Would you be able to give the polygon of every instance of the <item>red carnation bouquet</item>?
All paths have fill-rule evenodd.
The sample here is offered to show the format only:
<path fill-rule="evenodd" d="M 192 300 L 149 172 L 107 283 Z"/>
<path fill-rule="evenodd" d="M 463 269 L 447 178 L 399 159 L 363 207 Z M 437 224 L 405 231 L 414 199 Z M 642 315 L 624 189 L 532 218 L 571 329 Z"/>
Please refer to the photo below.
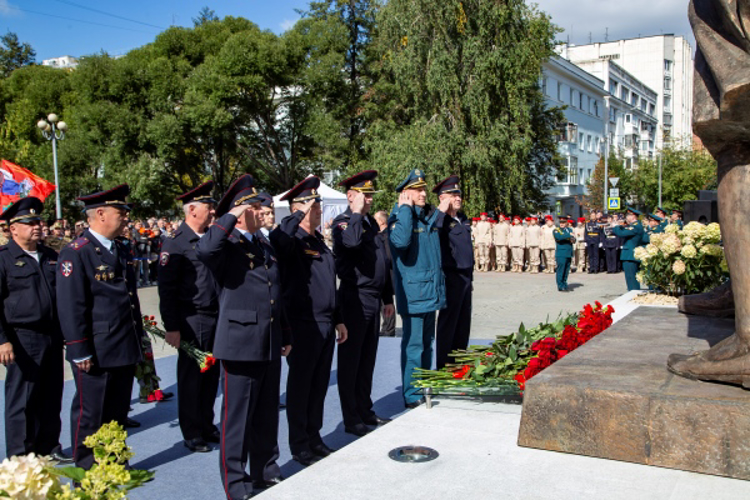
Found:
<path fill-rule="evenodd" d="M 184 351 L 188 356 L 196 361 L 200 367 L 202 373 L 207 372 L 216 362 L 216 358 L 213 357 L 212 353 L 203 351 L 191 343 L 181 340 L 180 345 L 180 349 Z M 144 330 L 149 334 L 164 341 L 166 337 L 166 332 L 158 327 L 156 322 L 154 316 L 143 316 L 143 322 Z"/>
<path fill-rule="evenodd" d="M 485 346 L 471 346 L 466 350 L 454 351 L 451 355 L 457 361 L 439 370 L 418 369 L 414 372 L 415 386 L 423 388 L 431 388 L 435 394 L 487 395 L 505 395 L 522 394 L 527 380 L 534 376 L 611 326 L 614 310 L 612 306 L 603 307 L 597 300 L 594 305 L 586 304 L 580 312 L 561 317 L 552 322 L 542 323 L 535 328 L 526 329 L 522 323 L 517 333 L 498 337 L 492 344 Z"/>

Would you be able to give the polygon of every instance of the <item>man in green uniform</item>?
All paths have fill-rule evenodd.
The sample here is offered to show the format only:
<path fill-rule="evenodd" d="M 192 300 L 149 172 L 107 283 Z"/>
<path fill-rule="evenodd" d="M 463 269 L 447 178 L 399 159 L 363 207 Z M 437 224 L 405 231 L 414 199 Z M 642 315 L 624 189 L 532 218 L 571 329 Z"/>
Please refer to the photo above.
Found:
<path fill-rule="evenodd" d="M 555 256 L 556 264 L 556 278 L 558 291 L 569 291 L 567 281 L 570 270 L 571 262 L 573 255 L 573 245 L 576 240 L 575 236 L 571 228 L 573 221 L 566 217 L 560 219 L 560 227 L 554 230 L 554 235 L 556 246 Z"/>
<path fill-rule="evenodd" d="M 654 211 L 654 213 L 648 215 L 649 219 L 653 216 L 655 216 L 658 222 L 658 226 L 662 229 L 658 232 L 664 232 L 664 230 L 669 223 L 666 210 L 661 207 L 657 207 Z"/>
<path fill-rule="evenodd" d="M 622 242 L 621 259 L 622 263 L 628 290 L 640 290 L 640 285 L 636 278 L 639 267 L 639 261 L 635 258 L 634 253 L 635 248 L 641 245 L 644 238 L 644 228 L 638 220 L 640 212 L 629 207 L 627 209 L 625 223 L 614 228 L 614 233 L 621 238 Z"/>

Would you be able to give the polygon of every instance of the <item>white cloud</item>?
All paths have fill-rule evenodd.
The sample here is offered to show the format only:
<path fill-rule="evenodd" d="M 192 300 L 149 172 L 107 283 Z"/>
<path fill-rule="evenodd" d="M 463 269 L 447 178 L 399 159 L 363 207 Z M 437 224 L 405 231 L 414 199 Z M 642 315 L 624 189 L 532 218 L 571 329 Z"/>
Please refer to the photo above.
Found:
<path fill-rule="evenodd" d="M 282 31 L 283 32 L 287 31 L 293 27 L 296 23 L 298 19 L 285 19 L 279 25 Z"/>
<path fill-rule="evenodd" d="M 0 0 L 0 15 L 7 16 L 12 16 L 20 14 L 15 5 L 10 4 L 9 0 Z"/>
<path fill-rule="evenodd" d="M 592 42 L 604 42 L 606 32 L 610 41 L 614 40 L 672 33 L 672 34 L 685 36 L 695 49 L 694 38 L 687 18 L 688 0 L 532 0 L 539 5 L 539 9 L 549 14 L 553 22 L 565 31 L 557 37 L 561 41 L 566 41 L 569 36 L 571 43 L 580 44 L 589 43 L 589 35 Z"/>

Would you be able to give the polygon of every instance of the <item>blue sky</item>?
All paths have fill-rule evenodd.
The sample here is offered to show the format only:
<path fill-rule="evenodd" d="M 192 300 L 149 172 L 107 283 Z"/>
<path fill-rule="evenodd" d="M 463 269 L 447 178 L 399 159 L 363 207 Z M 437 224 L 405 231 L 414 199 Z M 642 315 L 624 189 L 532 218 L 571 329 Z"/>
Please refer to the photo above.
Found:
<path fill-rule="evenodd" d="M 160 31 L 172 25 L 189 27 L 202 7 L 208 5 L 220 18 L 229 15 L 248 18 L 263 28 L 279 33 L 292 26 L 299 16 L 294 9 L 307 9 L 308 0 L 132 0 L 119 1 L 105 0 L 0 0 L 0 32 L 11 31 L 17 33 L 21 41 L 30 43 L 37 53 L 37 61 L 63 55 L 80 56 L 105 51 L 113 55 L 123 54 L 132 49 L 151 42 Z M 589 35 L 593 41 L 604 41 L 605 31 L 610 40 L 667 33 L 687 36 L 694 47 L 687 19 L 688 0 L 634 0 L 624 3 L 620 0 L 535 0 L 541 10 L 548 12 L 555 23 L 566 31 L 558 38 L 564 40 L 569 36 L 572 43 L 588 43 Z"/>

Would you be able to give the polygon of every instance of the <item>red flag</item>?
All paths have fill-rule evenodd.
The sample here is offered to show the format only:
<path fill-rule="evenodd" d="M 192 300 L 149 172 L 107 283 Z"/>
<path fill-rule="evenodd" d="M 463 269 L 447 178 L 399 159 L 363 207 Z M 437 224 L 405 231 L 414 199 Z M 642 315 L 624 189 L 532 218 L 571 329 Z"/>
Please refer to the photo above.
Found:
<path fill-rule="evenodd" d="M 0 213 L 14 202 L 24 197 L 33 196 L 38 198 L 43 201 L 55 190 L 55 185 L 44 179 L 37 176 L 28 170 L 6 160 L 2 159 L 0 163 L 0 183 Z"/>

